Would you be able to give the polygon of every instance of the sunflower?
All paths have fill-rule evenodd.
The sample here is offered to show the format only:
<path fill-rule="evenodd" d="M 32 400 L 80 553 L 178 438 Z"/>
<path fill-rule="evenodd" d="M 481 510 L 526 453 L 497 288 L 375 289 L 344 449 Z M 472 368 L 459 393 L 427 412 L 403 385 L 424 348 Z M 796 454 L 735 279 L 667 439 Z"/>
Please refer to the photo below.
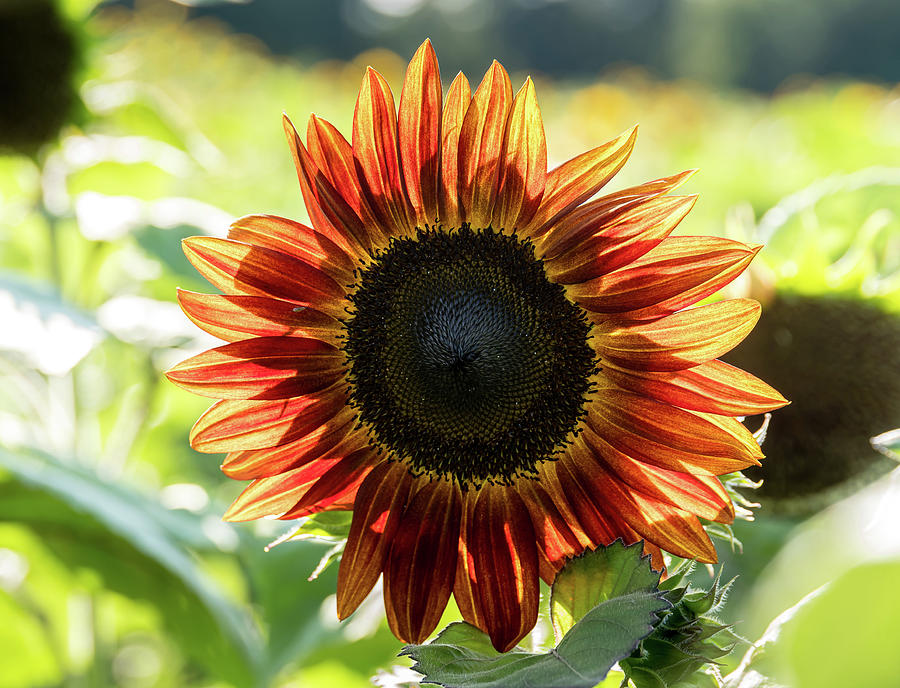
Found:
<path fill-rule="evenodd" d="M 370 67 L 361 81 L 350 143 L 329 123 L 312 115 L 304 143 L 286 116 L 284 124 L 312 227 L 279 217 L 255 214 L 235 221 L 227 239 L 196 237 L 184 241 L 187 258 L 223 295 L 179 292 L 182 308 L 199 327 L 229 342 L 183 362 L 167 373 L 172 381 L 194 392 L 219 399 L 194 425 L 190 444 L 202 452 L 228 452 L 222 468 L 233 479 L 253 480 L 226 513 L 226 519 L 300 518 L 325 510 L 354 510 L 338 577 L 338 617 L 350 616 L 383 574 L 385 611 L 392 632 L 404 642 L 422 642 L 435 629 L 452 593 L 464 619 L 488 633 L 496 649 L 506 652 L 534 627 L 539 607 L 539 579 L 551 582 L 568 558 L 616 539 L 643 543 L 657 569 L 664 566 L 661 550 L 709 563 L 717 556 L 700 520 L 731 522 L 734 508 L 717 476 L 759 463 L 761 449 L 734 415 L 767 411 L 787 403 L 778 392 L 749 374 L 716 360 L 750 332 L 760 313 L 756 301 L 736 299 L 690 308 L 742 272 L 759 249 L 721 238 L 670 235 L 696 199 L 666 195 L 690 177 L 689 171 L 590 200 L 626 162 L 636 139 L 634 129 L 549 171 L 543 124 L 530 78 L 514 97 L 507 71 L 495 61 L 474 93 L 460 73 L 444 99 L 435 52 L 426 40 L 408 66 L 398 110 L 385 79 Z"/>

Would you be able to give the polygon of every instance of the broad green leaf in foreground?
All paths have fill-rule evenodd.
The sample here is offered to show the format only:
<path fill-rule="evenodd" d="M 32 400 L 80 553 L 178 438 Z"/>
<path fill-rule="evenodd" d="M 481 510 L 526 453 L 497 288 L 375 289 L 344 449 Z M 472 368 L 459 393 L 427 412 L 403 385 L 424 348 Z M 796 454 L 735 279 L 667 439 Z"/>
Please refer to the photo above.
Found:
<path fill-rule="evenodd" d="M 252 620 L 226 598 L 170 529 L 178 519 L 154 502 L 130 489 L 108 483 L 87 470 L 60 462 L 49 456 L 33 452 L 12 453 L 0 448 L 0 466 L 12 479 L 0 482 L 0 520 L 23 523 L 42 538 L 49 550 L 70 567 L 92 569 L 102 577 L 104 586 L 130 597 L 149 600 L 161 611 L 170 631 L 178 638 L 187 653 L 199 660 L 211 673 L 236 685 L 254 685 L 262 672 L 263 647 Z"/>
<path fill-rule="evenodd" d="M 649 564 L 649 557 L 641 557 L 643 542 L 625 546 L 620 539 L 610 545 L 585 554 L 569 562 L 558 575 L 552 587 L 550 611 L 557 642 L 573 627 L 577 620 L 583 617 L 596 605 L 612 598 L 632 592 L 653 590 L 659 585 L 660 573 L 653 570 Z"/>
<path fill-rule="evenodd" d="M 798 603 L 778 616 L 746 655 L 738 669 L 726 678 L 725 688 L 778 688 L 789 685 L 793 688 L 844 688 L 848 686 L 895 686 L 900 672 L 900 657 L 896 650 L 897 619 L 900 614 L 900 593 L 896 584 L 900 573 L 900 561 L 894 560 L 870 562 L 851 569 L 836 579 L 809 594 Z"/>
<path fill-rule="evenodd" d="M 415 660 L 414 669 L 426 675 L 422 682 L 453 688 L 592 688 L 605 677 L 616 662 L 628 656 L 653 629 L 659 617 L 671 605 L 657 588 L 659 574 L 652 571 L 649 560 L 641 557 L 641 545 L 626 547 L 619 542 L 568 563 L 574 570 L 563 578 L 562 592 L 557 594 L 558 613 L 572 619 L 586 611 L 568 630 L 556 647 L 546 653 L 532 653 L 516 649 L 502 655 L 494 650 L 487 635 L 467 623 L 452 623 L 429 644 L 408 646 L 401 652 Z M 592 607 L 585 600 L 594 595 L 598 597 Z"/>

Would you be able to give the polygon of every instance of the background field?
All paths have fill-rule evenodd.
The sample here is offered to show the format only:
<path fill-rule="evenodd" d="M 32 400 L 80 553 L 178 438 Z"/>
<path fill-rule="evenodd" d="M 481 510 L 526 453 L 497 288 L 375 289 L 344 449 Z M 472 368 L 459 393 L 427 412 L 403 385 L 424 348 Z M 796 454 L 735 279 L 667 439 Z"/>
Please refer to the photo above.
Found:
<path fill-rule="evenodd" d="M 64 64 L 65 41 L 47 39 L 48 20 L 22 23 L 23 2 L 0 3 L 0 42 L 38 49 L 4 93 L 0 185 L 0 687 L 366 686 L 375 673 L 401 663 L 377 596 L 340 627 L 333 614 L 336 566 L 307 583 L 329 543 L 291 541 L 265 552 L 265 545 L 290 529 L 286 523 L 224 524 L 220 515 L 242 487 L 218 473 L 219 458 L 191 451 L 186 433 L 208 403 L 163 381 L 162 370 L 213 343 L 182 317 L 174 289 L 208 289 L 181 254 L 179 239 L 196 234 L 222 235 L 234 217 L 260 211 L 306 218 L 280 121 L 283 110 L 302 128 L 313 111 L 348 133 L 357 89 L 367 63 L 382 71 L 398 95 L 407 58 L 426 35 L 433 37 L 446 84 L 463 67 L 474 84 L 495 55 L 509 67 L 515 86 L 531 73 L 537 82 L 552 166 L 640 122 L 638 147 L 612 189 L 692 168 L 701 168 L 685 189 L 701 199 L 679 231 L 767 243 L 754 270 L 730 292 L 762 299 L 772 314 L 740 359 L 791 397 L 790 416 L 775 413 L 764 448 L 775 465 L 754 522 L 735 526 L 744 553 L 720 543 L 726 576 L 741 574 L 725 612 L 740 634 L 755 640 L 774 617 L 826 581 L 832 585 L 789 623 L 769 666 L 783 681 L 810 687 L 897 685 L 900 632 L 900 491 L 895 438 L 882 437 L 878 454 L 869 439 L 900 426 L 900 49 L 889 27 L 900 23 L 896 2 L 755 3 L 564 1 L 446 2 L 394 1 L 204 3 L 190 10 L 168 2 L 115 3 L 95 9 L 89 0 L 59 0 L 60 31 L 73 37 L 74 66 L 53 90 L 54 50 Z M 59 120 L 42 144 L 17 126 L 43 118 Z M 735 666 L 747 648 L 738 646 L 729 661 Z"/>

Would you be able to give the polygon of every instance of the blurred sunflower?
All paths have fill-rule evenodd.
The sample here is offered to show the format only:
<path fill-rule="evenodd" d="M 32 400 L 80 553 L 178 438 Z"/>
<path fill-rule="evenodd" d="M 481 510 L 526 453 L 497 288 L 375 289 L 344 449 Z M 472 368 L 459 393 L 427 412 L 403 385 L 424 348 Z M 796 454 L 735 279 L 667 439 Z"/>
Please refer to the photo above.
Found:
<path fill-rule="evenodd" d="M 444 103 L 436 56 L 426 40 L 409 65 L 398 109 L 383 77 L 370 68 L 361 82 L 350 143 L 330 124 L 312 115 L 305 146 L 288 118 L 284 123 L 313 228 L 277 216 L 253 215 L 234 222 L 227 240 L 200 236 L 184 241 L 189 260 L 224 296 L 180 292 L 181 307 L 200 328 L 231 342 L 181 363 L 168 373 L 171 380 L 192 391 L 219 399 L 195 424 L 190 441 L 197 451 L 228 453 L 222 468 L 229 477 L 253 480 L 226 513 L 228 519 L 301 518 L 322 510 L 353 509 L 353 521 L 338 575 L 338 616 L 348 617 L 384 574 L 384 602 L 390 628 L 404 642 L 422 642 L 435 628 L 452 592 L 465 620 L 485 630 L 498 650 L 508 651 L 534 626 L 538 612 L 539 577 L 550 583 L 568 558 L 621 537 L 628 544 L 643 539 L 657 569 L 664 567 L 661 550 L 711 563 L 717 556 L 699 518 L 730 523 L 735 509 L 717 477 L 757 463 L 762 455 L 753 437 L 733 416 L 770 410 L 787 403 L 775 390 L 749 374 L 716 360 L 749 333 L 760 314 L 757 302 L 739 298 L 685 310 L 744 271 L 758 249 L 729 239 L 669 235 L 690 210 L 695 197 L 666 196 L 691 175 L 689 171 L 590 200 L 624 164 L 635 142 L 634 129 L 548 172 L 543 124 L 530 79 L 514 97 L 508 75 L 495 61 L 473 95 L 462 73 L 453 81 Z"/>
<path fill-rule="evenodd" d="M 4 96 L 0 100 L 0 151 L 11 151 L 32 155 L 44 144 L 52 141 L 67 122 L 80 116 L 80 102 L 78 94 L 78 76 L 81 66 L 84 37 L 76 23 L 65 16 L 55 0 L 1 0 L 0 6 L 0 63 L 4 66 L 0 76 L 0 88 Z"/>

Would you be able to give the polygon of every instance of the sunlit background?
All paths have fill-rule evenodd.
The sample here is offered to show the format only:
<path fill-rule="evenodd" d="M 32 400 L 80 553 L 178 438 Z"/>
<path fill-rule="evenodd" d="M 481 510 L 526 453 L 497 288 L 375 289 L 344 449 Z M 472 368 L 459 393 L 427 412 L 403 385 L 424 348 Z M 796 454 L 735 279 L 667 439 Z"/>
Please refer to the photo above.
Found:
<path fill-rule="evenodd" d="M 639 142 L 615 189 L 690 168 L 701 168 L 686 189 L 701 199 L 679 231 L 767 244 L 751 270 L 728 293 L 761 299 L 765 314 L 756 332 L 729 359 L 767 379 L 794 401 L 769 424 L 756 520 L 734 525 L 735 545 L 719 544 L 726 576 L 739 575 L 724 615 L 741 636 L 756 641 L 773 618 L 827 581 L 830 585 L 781 628 L 781 638 L 762 666 L 784 684 L 801 688 L 900 687 L 900 476 L 897 472 L 900 414 L 900 7 L 895 0 L 259 0 L 240 3 L 201 1 L 0 0 L 0 687 L 339 686 L 409 686 L 414 679 L 385 623 L 378 593 L 350 621 L 338 626 L 334 612 L 335 565 L 307 581 L 334 543 L 293 539 L 266 551 L 265 546 L 291 530 L 288 522 L 228 525 L 219 518 L 242 486 L 218 473 L 219 457 L 192 452 L 186 434 L 207 403 L 163 381 L 162 370 L 215 343 L 189 323 L 174 302 L 176 287 L 209 290 L 180 252 L 180 238 L 197 234 L 224 235 L 231 218 L 260 211 L 306 219 L 280 120 L 283 110 L 299 124 L 313 111 L 349 132 L 356 92 L 366 64 L 380 69 L 398 95 L 407 59 L 426 36 L 435 44 L 446 84 L 462 68 L 475 84 L 495 56 L 509 68 L 514 80 L 536 79 L 553 165 L 641 123 Z M 721 672 L 734 670 L 749 646 L 738 645 Z"/>

